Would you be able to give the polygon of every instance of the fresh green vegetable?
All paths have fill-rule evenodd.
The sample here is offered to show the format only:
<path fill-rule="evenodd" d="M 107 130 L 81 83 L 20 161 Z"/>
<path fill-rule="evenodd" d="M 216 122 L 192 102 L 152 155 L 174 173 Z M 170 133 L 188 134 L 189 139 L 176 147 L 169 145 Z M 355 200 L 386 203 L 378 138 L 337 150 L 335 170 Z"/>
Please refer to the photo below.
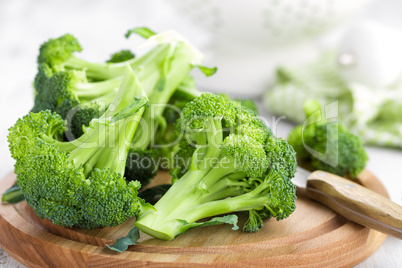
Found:
<path fill-rule="evenodd" d="M 36 112 L 47 109 L 61 115 L 63 119 L 67 119 L 69 130 L 66 134 L 68 141 L 81 136 L 83 132 L 83 126 L 87 126 L 92 118 L 97 118 L 112 102 L 121 80 L 122 71 L 125 65 L 129 64 L 135 72 L 152 106 L 146 109 L 132 143 L 125 172 L 128 181 L 138 180 L 145 186 L 155 175 L 159 167 L 160 159 L 166 157 L 172 157 L 175 150 L 164 147 L 165 149 L 151 148 L 153 144 L 164 143 L 172 136 L 166 129 L 167 123 L 164 114 L 167 104 L 172 98 L 179 99 L 185 103 L 189 101 L 200 94 L 195 88 L 194 82 L 189 73 L 193 67 L 202 68 L 199 64 L 203 57 L 201 53 L 187 42 L 178 34 L 172 31 L 158 34 L 144 28 L 129 30 L 150 39 L 146 42 L 156 46 L 140 58 L 135 58 L 131 51 L 123 50 L 113 55 L 109 63 L 91 63 L 78 58 L 73 54 L 82 50 L 78 42 L 73 36 L 68 34 L 56 39 L 51 39 L 41 46 L 38 61 L 38 73 L 35 80 L 35 104 L 32 111 Z M 148 163 L 150 159 L 152 165 L 138 165 L 138 163 Z M 209 68 L 203 67 L 204 72 L 208 72 Z M 143 35 L 144 31 L 153 34 Z M 158 132 L 158 138 L 154 137 Z M 171 168 L 172 164 L 166 166 Z"/>
<path fill-rule="evenodd" d="M 129 50 L 122 50 L 113 54 L 112 54 L 111 58 L 106 62 L 108 63 L 118 63 L 127 61 L 132 59 L 135 58 L 135 54 Z"/>
<path fill-rule="evenodd" d="M 15 204 L 25 200 L 25 198 L 21 191 L 19 186 L 16 184 L 15 184 L 12 186 L 7 190 L 3 193 L 1 201 L 4 202 L 6 202 L 10 204 Z"/>
<path fill-rule="evenodd" d="M 267 93 L 264 98 L 265 106 L 273 113 L 280 116 L 284 116 L 288 119 L 300 124 L 306 120 L 303 110 L 304 104 L 312 98 L 318 100 L 322 106 L 330 105 L 336 102 L 338 107 L 338 117 L 344 127 L 360 138 L 364 143 L 377 146 L 402 148 L 402 123 L 401 119 L 402 107 L 402 83 L 398 82 L 385 87 L 378 88 L 362 84 L 355 81 L 349 83 L 345 82 L 339 72 L 338 52 L 332 50 L 326 51 L 313 62 L 299 66 L 291 65 L 278 67 L 276 75 L 276 83 Z"/>
<path fill-rule="evenodd" d="M 34 106 L 31 112 L 38 112 L 44 110 L 48 110 L 58 113 L 64 119 L 68 119 L 71 139 L 81 136 L 83 132 L 82 126 L 87 126 L 92 119 L 98 117 L 111 103 L 116 95 L 116 91 L 121 81 L 121 78 L 113 79 L 97 82 L 88 82 L 85 71 L 70 70 L 53 73 L 48 65 L 44 64 L 39 66 L 38 73 L 35 79 L 35 97 Z"/>
<path fill-rule="evenodd" d="M 137 198 L 137 191 L 141 186 L 139 182 L 134 181 L 127 183 L 123 176 L 126 163 L 127 153 L 132 138 L 147 104 L 148 100 L 136 77 L 130 67 L 127 67 L 116 96 L 109 109 L 98 119 L 93 119 L 88 127 L 84 128 L 84 134 L 76 140 L 68 142 L 62 141 L 62 135 L 65 129 L 65 122 L 59 115 L 48 110 L 29 114 L 18 120 L 10 130 L 8 137 L 12 157 L 16 160 L 15 169 L 18 184 L 28 203 L 40 217 L 47 218 L 57 225 L 70 227 L 95 228 L 107 226 L 115 226 L 136 215 L 145 204 L 141 199 Z"/>
<path fill-rule="evenodd" d="M 154 206 L 154 209 L 141 210 L 134 225 L 142 231 L 160 239 L 170 240 L 192 228 L 203 224 L 196 221 L 209 217 L 241 211 L 250 211 L 251 219 L 258 213 L 266 213 L 279 220 L 287 217 L 295 210 L 295 188 L 290 179 L 294 174 L 296 163 L 295 153 L 290 146 L 284 146 L 285 141 L 273 137 L 271 131 L 262 122 L 254 112 L 242 107 L 222 96 L 218 96 L 206 93 L 188 103 L 184 109 L 177 128 L 184 133 L 190 144 L 194 144 L 195 148 L 189 170 L 174 182 L 172 186 Z M 250 219 L 248 225 L 247 231 L 258 231 L 263 223 Z M 214 224 L 221 223 L 228 223 L 228 218 L 213 218 Z M 234 223 L 234 215 L 231 216 L 229 223 Z M 278 142 L 269 141 L 273 139 Z"/>
<path fill-rule="evenodd" d="M 125 252 L 130 245 L 135 245 L 140 236 L 138 228 L 134 227 L 129 231 L 129 232 L 127 236 L 119 238 L 115 243 L 111 246 L 107 244 L 105 245 L 110 249 L 114 251 L 121 252 Z"/>
<path fill-rule="evenodd" d="M 298 160 L 308 162 L 316 169 L 323 170 L 341 176 L 349 175 L 355 178 L 363 170 L 366 165 L 368 158 L 361 140 L 349 131 L 343 126 L 339 124 L 332 124 L 323 119 L 318 121 L 318 113 L 321 109 L 320 104 L 316 101 L 308 101 L 305 106 L 305 112 L 309 123 L 306 127 L 299 125 L 289 133 L 288 141 L 293 147 L 297 153 Z"/>
<path fill-rule="evenodd" d="M 74 36 L 67 34 L 56 39 L 50 39 L 41 46 L 38 58 L 38 73 L 35 79 L 35 102 L 32 111 L 36 112 L 48 109 L 59 114 L 69 122 L 70 134 L 69 140 L 79 137 L 82 133 L 82 125 L 87 126 L 91 119 L 97 117 L 103 113 L 113 100 L 122 77 L 125 66 L 129 64 L 136 74 L 151 104 L 159 104 L 160 108 L 154 110 L 155 114 L 151 115 L 151 110 L 147 109 L 144 116 L 145 124 L 141 124 L 140 129 L 146 128 L 145 133 L 139 134 L 135 139 L 137 145 L 140 137 L 147 137 L 141 144 L 141 149 L 148 148 L 149 140 L 152 136 L 146 134 L 154 124 L 157 131 L 158 124 L 151 123 L 154 118 L 158 119 L 163 113 L 163 104 L 166 104 L 184 79 L 188 77 L 190 70 L 202 60 L 203 56 L 200 52 L 188 43 L 178 34 L 174 32 L 166 32 L 148 37 L 148 45 L 157 45 L 141 57 L 134 58 L 131 52 L 123 50 L 114 55 L 111 61 L 107 63 L 92 63 L 79 58 L 73 54 L 82 50 L 80 44 Z"/>
<path fill-rule="evenodd" d="M 243 227 L 244 232 L 255 232 L 261 229 L 265 219 L 273 217 L 280 220 L 289 216 L 295 209 L 295 186 L 290 182 L 296 170 L 295 150 L 285 141 L 275 137 L 258 116 L 255 102 L 248 100 L 231 100 L 230 97 L 198 92 L 189 73 L 194 68 L 198 68 L 207 76 L 214 74 L 217 69 L 200 66 L 203 55 L 182 37 L 173 31 L 158 34 L 146 28 L 135 28 L 127 32 L 127 37 L 135 33 L 147 38 L 145 45 L 153 46 L 145 55 L 138 57 L 126 50 L 115 53 L 107 63 L 86 62 L 73 54 L 82 50 L 74 36 L 68 34 L 56 39 L 51 39 L 41 46 L 38 58 L 38 73 L 35 80 L 35 105 L 31 113 L 18 120 L 10 130 L 8 138 L 11 155 L 16 161 L 17 186 L 7 192 L 9 202 L 15 202 L 17 196 L 23 197 L 39 216 L 65 227 L 97 228 L 117 225 L 134 216 L 138 218 L 133 229 L 109 248 L 121 252 L 137 242 L 140 230 L 160 239 L 170 240 L 192 228 L 229 223 L 234 231 L 238 229 L 236 212 L 246 212 L 249 218 Z M 173 185 L 155 187 L 138 194 L 138 189 L 157 173 L 158 168 L 172 169 Z M 71 139 L 66 129 L 76 135 Z M 162 163 L 161 159 L 168 159 L 167 164 Z"/>

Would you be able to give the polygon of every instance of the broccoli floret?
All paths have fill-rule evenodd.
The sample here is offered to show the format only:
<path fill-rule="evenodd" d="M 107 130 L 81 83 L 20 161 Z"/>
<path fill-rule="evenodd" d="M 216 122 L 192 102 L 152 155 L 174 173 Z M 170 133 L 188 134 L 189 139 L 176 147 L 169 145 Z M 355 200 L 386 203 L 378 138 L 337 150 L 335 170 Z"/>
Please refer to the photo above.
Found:
<path fill-rule="evenodd" d="M 39 65 L 39 66 L 38 74 L 35 79 L 35 95 L 34 106 L 31 112 L 38 112 L 44 110 L 48 110 L 58 113 L 63 118 L 68 120 L 70 131 L 73 137 L 71 138 L 76 138 L 82 135 L 82 126 L 87 126 L 92 119 L 100 116 L 111 103 L 121 82 L 121 78 L 107 80 L 100 82 L 88 82 L 84 71 L 61 71 L 54 74 L 46 64 Z"/>
<path fill-rule="evenodd" d="M 246 232 L 257 232 L 262 228 L 264 224 L 263 220 L 257 212 L 256 210 L 249 210 L 248 212 L 249 216 L 247 221 L 246 222 L 243 227 L 243 231 Z"/>
<path fill-rule="evenodd" d="M 313 156 L 311 164 L 314 168 L 342 176 L 349 175 L 353 178 L 357 177 L 366 165 L 368 158 L 361 140 L 342 126 L 330 125 L 321 125 L 316 127 L 316 135 L 320 137 L 334 136 L 330 139 L 318 139 L 318 141 L 313 149 L 325 155 L 325 157 L 321 159 Z M 331 148 L 335 153 L 330 153 L 326 152 L 327 148 Z M 337 138 L 335 135 L 327 134 L 333 132 L 337 133 Z M 331 163 L 338 163 L 335 165 L 331 165 Z M 333 128 L 338 128 L 337 131 Z"/>
<path fill-rule="evenodd" d="M 16 122 L 14 126 L 10 128 L 8 139 L 12 156 L 16 159 L 15 170 L 17 177 L 17 182 L 28 203 L 40 217 L 47 218 L 57 225 L 69 227 L 76 226 L 84 228 L 95 228 L 107 226 L 115 226 L 136 215 L 145 204 L 136 196 L 141 184 L 137 181 L 126 182 L 123 176 L 125 168 L 128 149 L 131 141 L 148 101 L 131 68 L 127 67 L 119 89 L 112 104 L 99 119 L 93 119 L 80 138 L 70 142 L 64 142 L 60 136 L 65 129 L 65 122 L 59 115 L 48 110 L 29 114 Z"/>
<path fill-rule="evenodd" d="M 326 171 L 341 176 L 349 175 L 355 179 L 366 165 L 368 158 L 361 140 L 340 124 L 330 124 L 323 120 L 317 121 L 316 114 L 321 108 L 320 104 L 316 101 L 308 101 L 305 106 L 305 111 L 307 118 L 313 122 L 305 127 L 299 125 L 290 132 L 288 139 L 289 144 L 294 148 L 297 153 L 297 157 L 299 161 L 310 163 L 313 168 Z"/>
<path fill-rule="evenodd" d="M 134 58 L 135 58 L 135 54 L 129 50 L 122 50 L 120 51 L 115 53 L 111 55 L 111 58 L 106 62 L 111 63 L 118 63 L 130 60 Z"/>
<path fill-rule="evenodd" d="M 137 149 L 143 150 L 147 148 L 153 135 L 149 131 L 157 132 L 158 123 L 154 124 L 150 121 L 163 115 L 163 104 L 167 103 L 176 90 L 192 69 L 202 58 L 202 54 L 188 43 L 181 40 L 180 35 L 169 32 L 154 36 L 157 44 L 154 48 L 141 57 L 128 59 L 122 62 L 94 63 L 82 60 L 73 54 L 82 50 L 78 42 L 73 36 L 68 34 L 55 39 L 50 39 L 41 46 L 38 58 L 38 73 L 35 80 L 35 104 L 32 111 L 36 112 L 47 109 L 59 113 L 63 118 L 68 120 L 71 138 L 78 138 L 82 133 L 82 125 L 87 126 L 91 119 L 100 116 L 113 100 L 120 82 L 126 65 L 130 65 L 135 72 L 152 104 L 161 105 L 158 109 L 147 111 L 144 116 L 145 124 L 140 125 L 141 130 L 147 124 L 146 129 L 136 136 L 134 143 Z M 129 52 L 122 51 L 117 54 L 122 57 L 131 57 Z M 137 145 L 142 136 L 146 139 L 141 145 Z M 156 126 L 151 130 L 151 126 Z"/>
<path fill-rule="evenodd" d="M 50 39 L 46 42 L 41 45 L 39 52 L 40 52 L 38 56 L 37 61 L 39 65 L 44 64 L 51 66 L 53 70 L 58 71 L 64 69 L 64 65 L 68 64 L 69 60 L 74 60 L 71 58 L 74 58 L 73 53 L 82 51 L 82 47 L 74 36 L 70 34 L 66 34 L 56 39 Z"/>
<path fill-rule="evenodd" d="M 124 72 L 125 66 L 128 62 L 120 63 L 92 63 L 84 60 L 74 55 L 74 53 L 82 51 L 82 48 L 77 39 L 72 34 L 67 34 L 54 39 L 50 39 L 41 45 L 37 59 L 38 65 L 46 65 L 55 73 L 68 70 L 86 70 L 86 76 L 91 80 L 105 80 L 121 76 Z M 130 60 L 134 61 L 135 59 Z"/>
<path fill-rule="evenodd" d="M 272 151 L 271 156 L 276 153 L 275 148 L 267 148 L 274 145 L 265 143 L 272 133 L 258 118 L 255 113 L 247 109 L 239 109 L 237 104 L 224 97 L 205 93 L 187 104 L 177 125 L 179 131 L 183 132 L 189 145 L 195 146 L 189 170 L 177 180 L 155 205 L 153 209 L 148 209 L 141 211 L 135 224 L 142 231 L 160 239 L 170 240 L 192 228 L 209 224 L 228 223 L 228 217 L 216 218 L 206 222 L 196 222 L 199 220 L 217 215 L 242 211 L 251 211 L 248 226 L 244 229 L 257 230 L 262 226 L 261 220 L 255 219 L 257 215 L 269 215 L 278 219 L 283 219 L 290 215 L 295 209 L 295 188 L 290 179 L 278 171 L 286 168 L 271 168 L 272 164 L 267 153 Z M 280 155 L 270 158 L 275 159 L 293 159 L 289 156 L 284 156 L 284 150 L 279 148 Z M 235 215 L 230 215 L 232 225 L 236 222 Z M 290 150 L 290 154 L 294 156 L 294 152 Z M 282 161 L 278 166 L 284 165 Z"/>
<path fill-rule="evenodd" d="M 267 139 L 266 145 L 267 153 L 271 169 L 273 169 L 280 173 L 289 178 L 293 178 L 296 172 L 297 168 L 296 153 L 291 145 L 286 141 L 280 138 L 277 138 L 272 135 Z"/>

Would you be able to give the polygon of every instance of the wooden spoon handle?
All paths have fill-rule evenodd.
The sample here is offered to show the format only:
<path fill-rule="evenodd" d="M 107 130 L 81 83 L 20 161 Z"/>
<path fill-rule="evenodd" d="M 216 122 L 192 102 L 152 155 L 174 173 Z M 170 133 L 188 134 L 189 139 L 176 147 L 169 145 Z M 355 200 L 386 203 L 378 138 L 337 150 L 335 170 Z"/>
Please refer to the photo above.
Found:
<path fill-rule="evenodd" d="M 307 195 L 311 198 L 327 206 L 348 219 L 355 222 L 389 235 L 402 239 L 402 207 L 388 199 L 358 184 L 351 181 L 329 173 L 321 171 L 315 171 L 309 177 L 307 183 Z"/>

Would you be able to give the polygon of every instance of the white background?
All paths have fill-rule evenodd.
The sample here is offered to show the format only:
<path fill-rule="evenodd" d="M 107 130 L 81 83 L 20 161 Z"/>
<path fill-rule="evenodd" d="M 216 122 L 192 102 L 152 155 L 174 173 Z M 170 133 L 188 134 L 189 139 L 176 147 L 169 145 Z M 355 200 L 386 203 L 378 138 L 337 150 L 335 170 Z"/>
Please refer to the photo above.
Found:
<path fill-rule="evenodd" d="M 91 60 L 105 60 L 110 54 L 123 48 L 135 47 L 139 40 L 134 38 L 127 41 L 123 36 L 127 29 L 137 26 L 148 26 L 159 31 L 172 28 L 177 30 L 187 37 L 192 43 L 201 46 L 208 42 L 208 37 L 188 23 L 183 23 L 179 15 L 175 14 L 165 5 L 160 1 L 140 1 L 116 0 L 112 2 L 104 1 L 46 1 L 42 0 L 32 1 L 25 1 L 0 0 L 0 179 L 12 170 L 14 162 L 9 155 L 6 139 L 8 128 L 20 117 L 27 113 L 33 105 L 32 84 L 36 71 L 36 58 L 39 46 L 42 42 L 51 37 L 56 37 L 68 32 L 76 36 L 84 48 L 82 57 Z M 367 167 L 372 172 L 380 179 L 387 189 L 393 201 L 402 205 L 402 176 L 401 172 L 402 156 L 402 150 L 368 147 L 369 161 Z M 402 267 L 402 241 L 388 237 L 383 245 L 370 257 L 357 267 Z M 402 2 L 397 0 L 378 1 L 366 9 L 361 16 L 367 16 L 393 25 L 402 28 Z M 15 267 L 22 266 L 11 259 L 7 254 L 0 250 L 0 265 Z M 292 126 L 289 122 L 282 121 L 278 126 L 277 135 L 285 137 Z M 234 74 L 234 80 L 237 75 L 242 77 L 246 74 Z M 261 110 L 263 114 L 268 115 L 267 111 Z"/>

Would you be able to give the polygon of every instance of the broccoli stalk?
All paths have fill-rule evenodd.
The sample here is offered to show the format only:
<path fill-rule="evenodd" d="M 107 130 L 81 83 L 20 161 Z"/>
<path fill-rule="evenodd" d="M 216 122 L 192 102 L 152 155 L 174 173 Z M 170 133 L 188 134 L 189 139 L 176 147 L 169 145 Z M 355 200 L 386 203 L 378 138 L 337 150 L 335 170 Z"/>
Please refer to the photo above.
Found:
<path fill-rule="evenodd" d="M 180 177 L 155 205 L 153 209 L 140 210 L 135 226 L 154 237 L 166 240 L 170 240 L 192 228 L 211 224 L 228 223 L 236 223 L 235 216 L 217 218 L 204 222 L 196 222 L 202 219 L 222 214 L 254 210 L 258 211 L 266 209 L 271 216 L 282 219 L 290 215 L 294 211 L 295 188 L 290 179 L 280 170 L 284 167 L 274 166 L 267 154 L 272 148 L 265 148 L 266 142 L 272 135 L 268 128 L 259 120 L 255 113 L 247 109 L 243 109 L 226 98 L 209 94 L 204 94 L 187 104 L 183 110 L 183 114 L 178 125 L 179 130 L 184 132 L 191 143 L 196 143 L 196 148 L 192 157 L 191 167 L 184 175 Z M 292 166 L 295 162 L 294 152 L 290 150 L 288 159 L 293 159 Z M 258 228 L 262 226 L 259 222 Z"/>
<path fill-rule="evenodd" d="M 57 225 L 70 227 L 77 226 L 84 228 L 95 228 L 107 226 L 115 226 L 136 215 L 144 203 L 141 199 L 137 198 L 137 191 L 141 186 L 136 180 L 127 184 L 123 177 L 128 150 L 135 132 L 148 100 L 131 68 L 127 67 L 117 94 L 112 103 L 103 115 L 98 119 L 93 119 L 80 138 L 69 142 L 64 142 L 60 137 L 65 129 L 65 123 L 60 116 L 47 110 L 36 113 L 30 113 L 17 121 L 15 125 L 10 128 L 8 139 L 12 156 L 16 159 L 15 172 L 17 176 L 17 182 L 28 203 L 40 217 L 47 218 Z"/>
<path fill-rule="evenodd" d="M 340 124 L 329 124 L 325 119 L 319 120 L 318 116 L 321 109 L 320 105 L 317 101 L 313 100 L 306 103 L 304 109 L 306 114 L 307 122 L 311 122 L 308 126 L 300 125 L 294 128 L 289 134 L 288 141 L 293 147 L 297 153 L 297 157 L 299 161 L 311 164 L 314 169 L 323 170 L 341 176 L 349 175 L 353 178 L 356 178 L 366 165 L 368 158 L 361 140 Z"/>

